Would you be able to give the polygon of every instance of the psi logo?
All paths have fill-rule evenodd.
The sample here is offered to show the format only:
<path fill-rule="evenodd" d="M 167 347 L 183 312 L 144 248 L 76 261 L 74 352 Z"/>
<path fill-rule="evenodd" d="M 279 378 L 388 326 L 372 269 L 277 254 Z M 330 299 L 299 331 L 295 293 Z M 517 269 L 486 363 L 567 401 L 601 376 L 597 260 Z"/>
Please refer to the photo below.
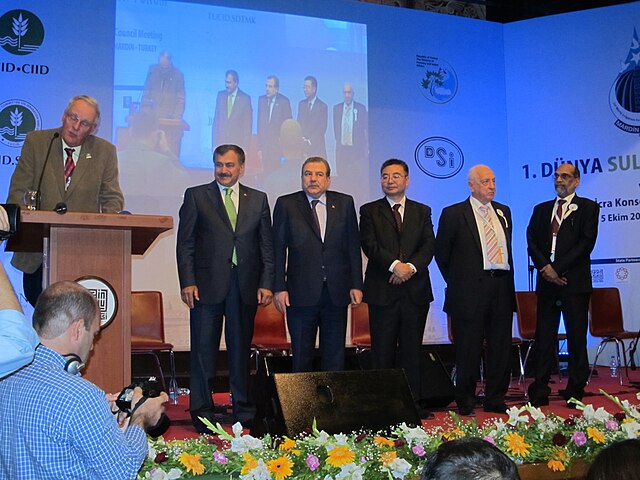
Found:
<path fill-rule="evenodd" d="M 29 11 L 23 10 L 13 10 L 6 13 L 0 17 L 0 46 L 9 53 L 16 55 L 27 55 L 37 51 L 43 42 L 44 38 L 44 28 L 42 23 L 38 17 Z"/>
<path fill-rule="evenodd" d="M 611 88 L 609 98 L 610 107 L 616 119 L 615 126 L 624 131 L 629 133 L 640 134 L 640 43 L 636 29 L 634 29 L 631 45 L 625 61 L 622 63 L 621 70 Z"/>
<path fill-rule="evenodd" d="M 21 147 L 24 142 L 27 132 L 41 129 L 41 116 L 37 109 L 31 104 L 25 101 L 17 99 L 13 99 L 3 102 L 0 106 L 0 143 L 12 147 Z"/>

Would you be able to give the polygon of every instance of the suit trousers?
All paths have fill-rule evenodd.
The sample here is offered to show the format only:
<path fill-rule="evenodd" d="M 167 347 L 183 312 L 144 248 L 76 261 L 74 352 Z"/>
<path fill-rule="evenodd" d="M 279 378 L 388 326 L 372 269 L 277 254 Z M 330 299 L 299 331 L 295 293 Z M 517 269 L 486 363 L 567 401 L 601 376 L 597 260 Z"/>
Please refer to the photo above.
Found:
<path fill-rule="evenodd" d="M 567 395 L 582 399 L 588 378 L 589 368 L 587 349 L 588 310 L 590 293 L 566 293 L 559 289 L 556 293 L 551 292 L 537 293 L 537 323 L 534 347 L 535 361 L 535 381 L 529 388 L 529 394 L 532 399 L 543 399 L 548 397 L 551 391 L 548 385 L 556 357 L 558 345 L 557 337 L 561 312 L 564 320 L 567 336 L 567 345 L 569 354 L 568 371 Z"/>
<path fill-rule="evenodd" d="M 35 272 L 31 273 L 23 272 L 23 290 L 25 297 L 31 305 L 35 307 L 37 300 L 43 289 L 43 266 L 41 265 Z"/>
<path fill-rule="evenodd" d="M 389 305 L 368 305 L 371 341 L 372 368 L 377 369 L 401 368 L 405 370 L 414 399 L 417 400 L 421 398 L 421 388 L 420 359 L 423 335 L 429 309 L 429 305 L 416 305 L 405 295 L 400 295 Z"/>
<path fill-rule="evenodd" d="M 455 396 L 458 407 L 473 407 L 475 403 L 475 392 L 483 346 L 486 340 L 486 371 L 485 406 L 496 406 L 502 404 L 510 382 L 510 368 L 513 313 L 513 296 L 510 285 L 510 275 L 506 274 L 501 276 L 483 276 L 478 283 L 477 288 L 473 293 L 478 299 L 477 308 L 472 316 L 452 316 L 453 333 L 456 355 L 456 377 Z"/>
<path fill-rule="evenodd" d="M 323 286 L 320 301 L 316 306 L 291 306 L 287 308 L 287 322 L 291 338 L 293 361 L 293 373 L 313 371 L 313 360 L 316 338 L 319 328 L 320 334 L 321 371 L 340 371 L 344 369 L 346 332 L 347 320 L 347 306 L 335 306 L 332 302 L 325 282 Z"/>
<path fill-rule="evenodd" d="M 223 302 L 216 304 L 204 304 L 197 301 L 190 315 L 191 362 L 190 383 L 190 412 L 213 412 L 210 381 L 215 375 L 223 323 L 223 318 L 228 361 L 230 390 L 233 397 L 233 420 L 246 425 L 251 422 L 255 413 L 255 406 L 250 403 L 249 397 L 250 349 L 254 326 L 254 322 L 257 305 L 247 305 L 243 303 L 240 294 L 237 269 L 232 267 L 229 292 Z"/>

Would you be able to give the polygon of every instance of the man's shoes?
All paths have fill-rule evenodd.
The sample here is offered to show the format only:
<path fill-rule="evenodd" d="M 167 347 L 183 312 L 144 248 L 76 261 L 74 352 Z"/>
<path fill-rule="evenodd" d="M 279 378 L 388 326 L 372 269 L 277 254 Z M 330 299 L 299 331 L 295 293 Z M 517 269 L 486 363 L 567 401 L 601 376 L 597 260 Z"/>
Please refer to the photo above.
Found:
<path fill-rule="evenodd" d="M 459 406 L 458 409 L 458 414 L 461 416 L 475 416 L 475 412 L 473 407 L 471 406 Z"/>
<path fill-rule="evenodd" d="M 493 413 L 505 414 L 506 413 L 508 409 L 507 405 L 503 402 L 499 404 L 488 404 L 484 405 L 484 412 Z"/>
<path fill-rule="evenodd" d="M 435 416 L 431 410 L 427 408 L 423 407 L 417 406 L 418 414 L 419 412 L 419 417 L 424 420 L 431 420 L 435 418 Z"/>
<path fill-rule="evenodd" d="M 538 408 L 544 406 L 548 406 L 549 404 L 549 398 L 547 397 L 531 397 L 529 401 L 530 404 L 534 407 Z"/>
<path fill-rule="evenodd" d="M 212 433 L 205 424 L 201 421 L 199 417 L 205 418 L 215 425 L 216 420 L 213 414 L 212 410 L 198 410 L 196 411 L 190 411 L 192 423 L 197 433 L 202 434 L 210 434 Z"/>

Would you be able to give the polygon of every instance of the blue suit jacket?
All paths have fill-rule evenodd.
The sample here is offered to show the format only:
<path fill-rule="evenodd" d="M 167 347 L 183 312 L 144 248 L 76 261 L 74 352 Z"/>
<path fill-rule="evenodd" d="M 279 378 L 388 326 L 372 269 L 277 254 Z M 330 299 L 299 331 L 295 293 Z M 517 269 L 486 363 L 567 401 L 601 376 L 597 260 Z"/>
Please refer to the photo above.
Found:
<path fill-rule="evenodd" d="M 326 192 L 327 208 L 327 217 L 324 243 L 314 227 L 314 219 L 310 204 L 305 193 L 301 191 L 279 197 L 274 208 L 274 240 L 276 271 L 275 291 L 288 291 L 291 306 L 312 306 L 319 303 L 323 286 L 323 280 L 326 276 L 329 294 L 334 305 L 348 305 L 350 301 L 350 289 L 362 289 L 362 267 L 359 232 L 353 198 L 348 195 L 331 191 Z"/>
<path fill-rule="evenodd" d="M 235 233 L 232 228 L 218 186 L 215 181 L 211 183 L 190 188 L 186 190 L 179 214 L 180 218 L 177 236 L 177 259 L 180 288 L 194 285 L 198 287 L 201 302 L 208 304 L 220 303 L 226 297 L 229 287 L 232 264 L 231 259 L 234 245 L 236 249 L 238 275 L 242 299 L 246 305 L 257 305 L 257 288 L 273 289 L 273 249 L 270 212 L 267 197 L 265 193 L 240 185 L 237 223 Z"/>

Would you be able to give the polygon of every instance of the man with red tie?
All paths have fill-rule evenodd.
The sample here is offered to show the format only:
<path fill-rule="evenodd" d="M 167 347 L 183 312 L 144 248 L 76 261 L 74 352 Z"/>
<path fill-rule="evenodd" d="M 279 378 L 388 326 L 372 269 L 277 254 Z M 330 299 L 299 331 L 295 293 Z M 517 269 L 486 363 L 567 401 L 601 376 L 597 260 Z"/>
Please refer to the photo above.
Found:
<path fill-rule="evenodd" d="M 536 288 L 537 294 L 537 323 L 534 347 L 535 369 L 535 380 L 528 389 L 530 401 L 534 406 L 548 405 L 548 398 L 551 391 L 548 385 L 557 349 L 557 334 L 561 312 L 566 328 L 569 356 L 569 376 L 566 388 L 559 392 L 566 401 L 572 398 L 582 399 L 589 372 L 586 342 L 588 323 L 588 307 L 592 288 L 590 255 L 595 245 L 598 230 L 599 208 L 597 203 L 589 199 L 578 197 L 575 192 L 580 183 L 580 171 L 571 164 L 562 164 L 555 171 L 554 182 L 557 198 L 535 206 L 527 230 L 528 252 L 538 272 Z"/>
<path fill-rule="evenodd" d="M 97 100 L 87 95 L 80 95 L 71 99 L 62 116 L 62 126 L 55 129 L 33 131 L 28 134 L 22 149 L 19 162 L 12 176 L 7 203 L 25 205 L 25 192 L 39 190 L 38 209 L 53 210 L 62 202 L 68 211 L 116 213 L 123 209 L 124 199 L 118 180 L 118 164 L 115 146 L 106 140 L 94 136 L 100 124 L 100 110 Z M 42 253 L 18 252 L 13 255 L 12 265 L 23 272 L 23 285 L 25 297 L 34 307 L 42 288 Z"/>

